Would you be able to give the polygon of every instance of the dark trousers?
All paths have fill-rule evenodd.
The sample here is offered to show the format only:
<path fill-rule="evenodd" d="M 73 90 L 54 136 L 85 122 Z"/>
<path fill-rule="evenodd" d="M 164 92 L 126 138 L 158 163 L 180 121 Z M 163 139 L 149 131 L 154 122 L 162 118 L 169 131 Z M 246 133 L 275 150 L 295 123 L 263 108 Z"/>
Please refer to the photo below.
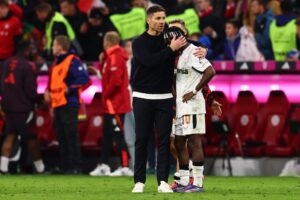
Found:
<path fill-rule="evenodd" d="M 158 136 L 157 168 L 157 180 L 159 185 L 161 180 L 162 181 L 168 182 L 169 166 L 169 148 L 170 136 L 172 125 L 172 119 L 173 115 L 172 111 L 173 99 L 155 100 L 150 100 L 138 98 L 133 98 L 133 109 L 135 118 L 136 126 L 135 158 L 134 173 L 134 179 L 135 183 L 140 182 L 145 183 L 146 179 L 147 148 L 149 138 L 150 138 L 153 133 L 153 125 L 156 128 Z"/>
<path fill-rule="evenodd" d="M 82 162 L 80 142 L 78 131 L 78 108 L 72 107 L 63 106 L 54 109 L 54 124 L 55 130 L 59 144 L 60 157 L 61 161 L 62 169 L 67 171 L 68 170 L 80 170 Z"/>
<path fill-rule="evenodd" d="M 124 121 L 124 114 L 110 115 L 112 114 L 104 114 L 104 125 L 103 129 L 102 150 L 101 163 L 103 163 L 107 164 L 112 150 L 114 140 L 116 142 L 118 153 L 121 159 L 121 163 L 123 167 L 128 167 L 128 161 L 129 157 L 127 145 L 125 141 L 124 133 L 123 129 Z M 118 116 L 118 119 L 116 119 L 116 116 Z"/>

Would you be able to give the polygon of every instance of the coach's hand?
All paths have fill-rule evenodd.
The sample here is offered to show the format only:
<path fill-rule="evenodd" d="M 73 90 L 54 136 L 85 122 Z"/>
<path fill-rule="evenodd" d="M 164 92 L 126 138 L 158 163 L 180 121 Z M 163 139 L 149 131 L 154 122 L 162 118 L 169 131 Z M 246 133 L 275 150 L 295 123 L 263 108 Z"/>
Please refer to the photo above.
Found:
<path fill-rule="evenodd" d="M 187 43 L 186 39 L 182 36 L 181 36 L 178 38 L 176 40 L 174 36 L 172 40 L 171 39 L 170 47 L 174 52 L 177 51 L 186 45 Z"/>
<path fill-rule="evenodd" d="M 203 47 L 197 47 L 194 53 L 194 55 L 198 58 L 205 58 L 208 52 L 208 49 Z"/>
<path fill-rule="evenodd" d="M 186 103 L 193 98 L 195 94 L 191 91 L 191 92 L 186 93 L 183 97 L 182 100 L 185 104 Z"/>

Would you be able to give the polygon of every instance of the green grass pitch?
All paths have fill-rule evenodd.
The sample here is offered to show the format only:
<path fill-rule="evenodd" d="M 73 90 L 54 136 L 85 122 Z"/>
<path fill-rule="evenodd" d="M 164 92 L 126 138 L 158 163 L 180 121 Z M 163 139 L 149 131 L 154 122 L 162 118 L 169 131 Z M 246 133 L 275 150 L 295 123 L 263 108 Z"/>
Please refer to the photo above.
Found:
<path fill-rule="evenodd" d="M 78 176 L 0 176 L 0 200 L 13 200 L 17 199 L 24 200 L 46 200 L 50 199 L 65 200 L 100 200 L 104 199 L 121 200 L 153 200 L 157 199 L 164 200 L 215 200 L 235 199 L 242 200 L 258 200 L 262 199 L 279 200 L 300 200 L 300 178 L 260 177 L 205 177 L 205 193 L 200 193 L 180 194 L 176 193 L 172 194 L 161 194 L 157 193 L 157 186 L 155 177 L 151 176 L 147 178 L 145 193 L 141 194 L 132 194 L 131 191 L 133 184 L 132 178 L 124 177 L 100 177 Z"/>

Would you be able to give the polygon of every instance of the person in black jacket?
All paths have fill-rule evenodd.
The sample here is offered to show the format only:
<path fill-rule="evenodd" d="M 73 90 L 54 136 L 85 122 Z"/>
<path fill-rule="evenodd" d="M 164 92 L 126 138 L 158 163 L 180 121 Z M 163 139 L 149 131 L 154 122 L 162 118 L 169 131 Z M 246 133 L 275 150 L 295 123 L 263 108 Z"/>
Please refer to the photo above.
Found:
<path fill-rule="evenodd" d="M 36 171 L 39 173 L 43 173 L 45 168 L 41 156 L 36 135 L 32 129 L 35 123 L 35 117 L 34 106 L 36 102 L 37 96 L 36 68 L 28 59 L 31 53 L 30 43 L 21 41 L 18 46 L 18 53 L 5 62 L 2 67 L 1 88 L 2 96 L 1 105 L 4 112 L 7 131 L 7 136 L 2 146 L 1 163 L 0 167 L 1 173 L 8 173 L 9 157 L 14 143 L 18 135 L 21 135 L 22 139 L 26 140 L 29 152 L 32 157 Z"/>
<path fill-rule="evenodd" d="M 147 144 L 151 134 L 153 134 L 153 125 L 157 129 L 158 139 L 157 168 L 157 180 L 159 185 L 158 192 L 173 192 L 167 183 L 169 171 L 169 146 L 172 123 L 173 112 L 172 108 L 173 104 L 173 96 L 171 91 L 173 80 L 174 65 L 176 54 L 175 52 L 184 46 L 187 43 L 184 37 L 172 40 L 169 47 L 165 44 L 162 32 L 165 26 L 165 10 L 160 6 L 152 6 L 147 11 L 147 22 L 149 26 L 148 30 L 146 31 L 133 41 L 133 64 L 134 72 L 131 77 L 132 81 L 133 95 L 133 108 L 136 124 L 135 163 L 134 170 L 134 179 L 135 185 L 132 192 L 143 192 L 146 178 Z"/>
<path fill-rule="evenodd" d="M 67 20 L 61 13 L 54 11 L 54 10 L 50 4 L 46 3 L 40 3 L 40 4 L 36 6 L 35 10 L 38 20 L 42 22 L 45 26 L 45 36 L 46 42 L 45 46 L 46 48 L 45 57 L 48 59 L 52 59 L 53 57 L 51 50 L 51 47 L 53 43 L 54 38 L 59 35 L 64 35 L 68 37 L 71 41 L 73 50 L 75 50 L 78 55 L 82 55 L 83 54 L 81 46 L 77 39 L 76 34 L 71 25 Z"/>
<path fill-rule="evenodd" d="M 59 4 L 61 13 L 68 21 L 71 25 L 81 46 L 84 41 L 81 36 L 81 34 L 85 33 L 88 31 L 87 28 L 88 27 L 87 20 L 87 16 L 86 14 L 81 12 L 77 7 L 76 2 L 77 4 L 77 0 L 59 0 Z"/>
<path fill-rule="evenodd" d="M 98 8 L 92 8 L 88 16 L 87 32 L 81 34 L 82 43 L 82 45 L 84 52 L 82 59 L 88 61 L 95 61 L 99 59 L 99 54 L 104 51 L 103 46 L 103 39 L 106 32 L 110 31 L 114 31 L 113 25 L 112 25 L 106 17 L 102 14 L 100 9 Z"/>

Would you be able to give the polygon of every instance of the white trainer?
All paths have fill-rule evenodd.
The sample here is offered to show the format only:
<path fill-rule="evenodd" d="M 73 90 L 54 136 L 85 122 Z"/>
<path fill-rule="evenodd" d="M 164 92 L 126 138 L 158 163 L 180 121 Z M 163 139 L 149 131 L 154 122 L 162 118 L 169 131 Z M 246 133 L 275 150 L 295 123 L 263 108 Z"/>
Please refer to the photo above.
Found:
<path fill-rule="evenodd" d="M 140 182 L 136 182 L 138 183 L 135 183 L 134 188 L 133 187 L 132 193 L 143 193 L 144 191 L 145 184 Z"/>
<path fill-rule="evenodd" d="M 173 193 L 173 190 L 170 188 L 169 184 L 164 181 L 160 181 L 160 185 L 158 187 L 158 192 L 161 193 Z"/>
<path fill-rule="evenodd" d="M 91 176 L 108 176 L 111 172 L 111 170 L 109 166 L 105 164 L 98 164 L 96 168 L 88 174 Z"/>
<path fill-rule="evenodd" d="M 133 176 L 133 173 L 131 169 L 127 167 L 120 167 L 113 172 L 108 175 L 110 176 Z"/>

